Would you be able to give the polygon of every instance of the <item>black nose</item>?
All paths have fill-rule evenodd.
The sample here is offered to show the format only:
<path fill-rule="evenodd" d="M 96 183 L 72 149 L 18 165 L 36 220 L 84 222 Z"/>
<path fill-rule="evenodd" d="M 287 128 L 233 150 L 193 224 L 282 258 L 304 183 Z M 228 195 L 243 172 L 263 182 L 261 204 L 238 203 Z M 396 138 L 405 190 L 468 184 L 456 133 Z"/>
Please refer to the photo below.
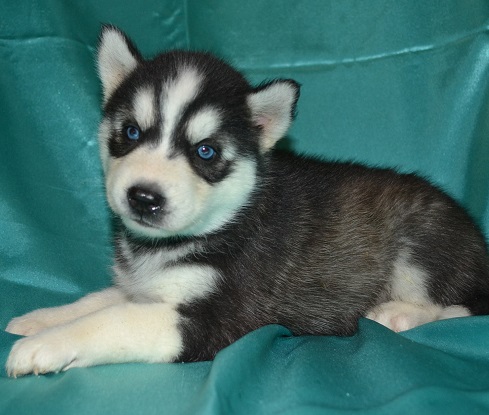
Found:
<path fill-rule="evenodd" d="M 165 202 L 164 196 L 159 193 L 158 192 L 147 187 L 139 186 L 134 186 L 128 189 L 127 194 L 128 203 L 133 211 L 140 215 L 148 214 L 155 215 L 161 211 Z"/>

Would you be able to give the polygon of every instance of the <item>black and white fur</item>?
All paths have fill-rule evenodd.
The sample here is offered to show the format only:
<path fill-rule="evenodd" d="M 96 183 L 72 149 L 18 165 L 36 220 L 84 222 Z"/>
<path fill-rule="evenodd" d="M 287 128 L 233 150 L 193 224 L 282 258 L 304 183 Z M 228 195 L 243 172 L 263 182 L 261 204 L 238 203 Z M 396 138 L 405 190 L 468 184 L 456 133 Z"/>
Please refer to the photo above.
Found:
<path fill-rule="evenodd" d="M 273 150 L 274 145 L 286 132 L 294 114 L 300 86 L 292 80 L 276 80 L 253 89 L 239 72 L 207 53 L 172 51 L 145 61 L 125 34 L 109 25 L 102 30 L 98 56 L 99 71 L 104 92 L 104 114 L 100 129 L 101 157 L 105 172 L 108 203 L 121 223 L 116 239 L 115 282 L 113 287 L 89 295 L 70 305 L 34 311 L 11 321 L 6 330 L 28 336 L 14 344 L 6 366 L 10 376 L 61 371 L 74 367 L 130 361 L 149 362 L 196 361 L 213 358 L 218 351 L 253 330 L 271 323 L 286 325 L 294 334 L 350 335 L 356 331 L 358 319 L 366 316 L 398 331 L 439 319 L 489 313 L 489 272 L 485 239 L 463 209 L 453 200 L 418 177 L 349 163 L 326 163 Z"/>

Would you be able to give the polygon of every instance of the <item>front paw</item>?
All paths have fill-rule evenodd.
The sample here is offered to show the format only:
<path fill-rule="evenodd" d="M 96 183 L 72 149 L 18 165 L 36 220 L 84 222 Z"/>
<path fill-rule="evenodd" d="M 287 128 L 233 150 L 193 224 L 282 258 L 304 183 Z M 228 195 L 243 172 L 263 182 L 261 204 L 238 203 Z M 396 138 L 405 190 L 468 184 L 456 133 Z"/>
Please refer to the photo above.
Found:
<path fill-rule="evenodd" d="M 12 319 L 7 326 L 5 330 L 10 333 L 25 336 L 31 336 L 39 333 L 47 328 L 51 326 L 48 316 L 43 311 L 45 310 L 40 309 Z"/>
<path fill-rule="evenodd" d="M 57 333 L 56 330 L 48 330 L 46 332 L 19 340 L 15 343 L 9 355 L 6 366 L 7 374 L 12 377 L 22 376 L 30 373 L 39 374 L 44 374 L 50 372 L 58 372 L 67 368 L 76 360 L 77 354 L 76 350 L 70 341 Z"/>

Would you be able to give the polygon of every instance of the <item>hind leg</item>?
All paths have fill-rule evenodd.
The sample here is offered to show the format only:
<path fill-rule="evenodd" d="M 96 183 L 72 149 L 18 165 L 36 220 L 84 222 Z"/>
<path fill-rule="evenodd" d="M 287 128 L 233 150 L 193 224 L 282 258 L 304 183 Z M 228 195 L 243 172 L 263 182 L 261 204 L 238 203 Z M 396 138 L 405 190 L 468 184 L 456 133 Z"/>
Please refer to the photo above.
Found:
<path fill-rule="evenodd" d="M 434 304 L 427 290 L 428 283 L 430 276 L 426 270 L 412 261 L 410 250 L 406 248 L 400 251 L 397 259 L 393 265 L 391 285 L 388 287 L 390 300 L 380 304 L 367 312 L 366 317 L 379 323 L 397 332 L 404 331 L 429 322 L 449 318 L 470 316 L 470 312 L 464 307 L 456 305 L 446 307 L 441 305 Z"/>
<path fill-rule="evenodd" d="M 399 301 L 390 301 L 381 304 L 368 312 L 366 317 L 379 323 L 387 327 L 396 332 L 404 331 L 429 322 L 443 319 L 470 316 L 470 312 L 465 307 L 459 306 L 451 306 L 447 307 L 431 304 L 419 305 L 411 303 Z"/>

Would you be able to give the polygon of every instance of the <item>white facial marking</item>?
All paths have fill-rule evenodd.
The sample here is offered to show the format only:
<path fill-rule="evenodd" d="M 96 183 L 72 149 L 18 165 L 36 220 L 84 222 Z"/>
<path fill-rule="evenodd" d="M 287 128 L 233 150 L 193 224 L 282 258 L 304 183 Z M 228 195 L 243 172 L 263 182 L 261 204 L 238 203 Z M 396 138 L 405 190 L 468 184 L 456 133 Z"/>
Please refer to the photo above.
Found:
<path fill-rule="evenodd" d="M 187 135 L 191 144 L 196 144 L 212 136 L 218 129 L 220 125 L 220 116 L 219 112 L 216 108 L 206 107 L 201 110 L 191 117 L 187 125 Z"/>
<path fill-rule="evenodd" d="M 243 159 L 234 161 L 233 170 L 225 179 L 218 183 L 214 184 L 211 188 L 203 209 L 193 227 L 189 228 L 190 234 L 204 234 L 220 228 L 232 220 L 237 211 L 246 205 L 251 193 L 255 187 L 256 177 L 256 165 L 254 161 L 249 159 Z"/>
<path fill-rule="evenodd" d="M 224 160 L 231 161 L 235 160 L 237 156 L 237 151 L 234 146 L 232 146 L 229 142 L 228 144 L 224 146 L 224 147 L 221 151 L 221 156 Z"/>
<path fill-rule="evenodd" d="M 184 68 L 178 77 L 164 86 L 161 99 L 162 105 L 163 128 L 162 141 L 167 154 L 172 138 L 172 136 L 186 106 L 197 96 L 202 78 L 198 73 L 196 69 L 190 68 Z"/>
<path fill-rule="evenodd" d="M 155 113 L 155 103 L 154 88 L 150 87 L 146 87 L 138 91 L 135 96 L 133 104 L 133 109 L 135 118 L 137 122 L 142 129 L 147 129 L 153 126 L 156 120 Z"/>

